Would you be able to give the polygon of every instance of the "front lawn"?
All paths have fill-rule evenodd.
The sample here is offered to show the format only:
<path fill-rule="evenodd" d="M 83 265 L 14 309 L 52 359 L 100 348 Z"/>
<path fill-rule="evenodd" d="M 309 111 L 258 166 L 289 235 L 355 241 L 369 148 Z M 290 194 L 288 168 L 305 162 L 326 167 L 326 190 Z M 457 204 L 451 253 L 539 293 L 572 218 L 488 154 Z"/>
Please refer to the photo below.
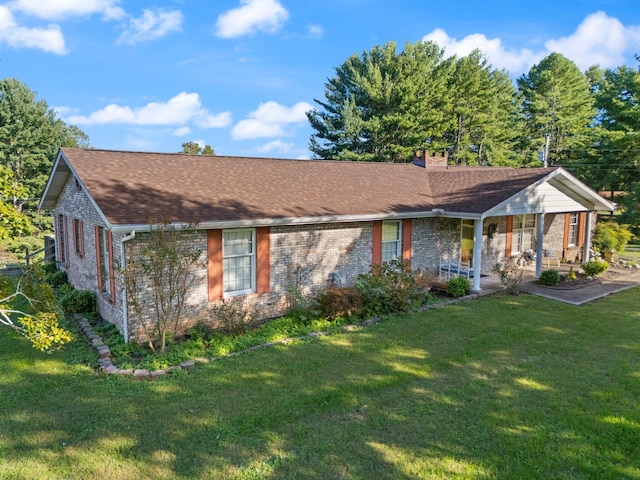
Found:
<path fill-rule="evenodd" d="M 0 479 L 63 479 L 109 478 L 126 479 L 292 479 L 450 478 L 469 479 L 640 479 L 640 288 L 635 288 L 579 308 L 531 296 L 493 296 L 387 320 L 370 328 L 262 350 L 204 365 L 150 382 L 99 374 L 83 364 L 93 352 L 79 343 L 50 355 L 41 354 L 8 329 L 0 329 Z"/>

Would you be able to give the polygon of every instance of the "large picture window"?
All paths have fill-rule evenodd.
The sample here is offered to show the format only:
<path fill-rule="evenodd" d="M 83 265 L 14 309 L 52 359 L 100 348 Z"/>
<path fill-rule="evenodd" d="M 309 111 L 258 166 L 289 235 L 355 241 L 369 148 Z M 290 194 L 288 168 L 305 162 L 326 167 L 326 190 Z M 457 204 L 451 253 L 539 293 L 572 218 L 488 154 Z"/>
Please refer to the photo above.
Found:
<path fill-rule="evenodd" d="M 223 230 L 223 290 L 225 294 L 241 294 L 255 291 L 255 231 L 252 229 L 239 229 L 235 230 Z"/>
<path fill-rule="evenodd" d="M 397 258 L 401 257 L 402 253 L 401 232 L 401 221 L 384 221 L 382 224 L 382 262 L 389 262 Z"/>
<path fill-rule="evenodd" d="M 512 241 L 512 255 L 535 250 L 535 240 L 536 218 L 534 214 L 526 214 L 522 215 L 515 215 L 513 220 Z"/>

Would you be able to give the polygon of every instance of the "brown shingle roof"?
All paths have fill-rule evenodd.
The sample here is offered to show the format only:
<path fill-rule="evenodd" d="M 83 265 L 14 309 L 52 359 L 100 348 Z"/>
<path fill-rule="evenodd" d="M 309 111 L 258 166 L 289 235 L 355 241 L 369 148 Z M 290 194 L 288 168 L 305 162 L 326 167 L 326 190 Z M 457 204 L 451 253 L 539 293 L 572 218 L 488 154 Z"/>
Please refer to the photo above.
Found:
<path fill-rule="evenodd" d="M 338 217 L 431 212 L 434 207 L 456 212 L 481 213 L 498 204 L 549 174 L 554 169 L 517 169 L 491 168 L 455 169 L 432 171 L 409 164 L 295 160 L 134 152 L 62 148 L 63 155 L 111 224 L 147 224 L 151 221 L 194 222 L 214 222 L 312 217 Z"/>

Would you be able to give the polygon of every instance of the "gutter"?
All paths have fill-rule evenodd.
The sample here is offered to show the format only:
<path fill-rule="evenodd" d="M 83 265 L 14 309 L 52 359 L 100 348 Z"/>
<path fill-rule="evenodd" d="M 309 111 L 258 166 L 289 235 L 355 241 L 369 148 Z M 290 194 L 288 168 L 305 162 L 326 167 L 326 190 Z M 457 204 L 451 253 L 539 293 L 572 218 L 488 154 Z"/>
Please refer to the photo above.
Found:
<path fill-rule="evenodd" d="M 123 281 L 122 295 L 123 303 L 123 334 L 125 343 L 129 344 L 128 305 L 128 299 L 126 286 Z M 135 238 L 136 234 L 136 230 L 132 230 L 128 235 L 126 235 L 120 239 L 120 245 L 121 265 L 123 272 L 126 268 L 125 242 L 129 241 Z"/>
<path fill-rule="evenodd" d="M 251 227 L 274 226 L 292 226 L 312 224 L 341 223 L 356 223 L 380 220 L 392 220 L 441 217 L 448 218 L 480 219 L 485 217 L 485 213 L 470 213 L 446 211 L 439 209 L 434 210 L 413 212 L 357 215 L 304 217 L 271 218 L 223 221 L 209 221 L 200 223 L 195 226 L 195 230 L 221 229 Z M 134 224 L 112 225 L 112 232 L 120 234 L 134 231 L 143 232 L 148 232 L 156 225 Z M 176 222 L 169 225 L 177 228 L 186 227 L 193 224 L 181 222 Z"/>

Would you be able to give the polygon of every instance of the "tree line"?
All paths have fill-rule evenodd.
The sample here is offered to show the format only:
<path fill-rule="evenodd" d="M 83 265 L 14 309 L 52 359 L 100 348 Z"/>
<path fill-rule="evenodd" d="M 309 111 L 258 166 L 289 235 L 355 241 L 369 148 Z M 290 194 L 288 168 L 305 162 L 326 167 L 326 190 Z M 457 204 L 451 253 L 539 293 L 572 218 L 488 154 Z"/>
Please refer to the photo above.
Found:
<path fill-rule="evenodd" d="M 408 162 L 417 148 L 448 152 L 450 162 L 459 165 L 503 166 L 520 167 L 541 166 L 544 159 L 549 166 L 563 166 L 596 189 L 626 193 L 616 200 L 626 205 L 624 220 L 637 225 L 640 221 L 640 108 L 640 70 L 624 66 L 606 70 L 594 65 L 583 74 L 574 62 L 558 53 L 551 53 L 514 82 L 508 71 L 493 68 L 479 49 L 466 56 L 445 58 L 443 49 L 433 42 L 406 43 L 401 52 L 393 41 L 362 53 L 353 55 L 335 69 L 335 76 L 327 80 L 323 99 L 315 99 L 316 108 L 306 113 L 312 128 L 309 148 L 315 158 L 363 161 Z"/>

